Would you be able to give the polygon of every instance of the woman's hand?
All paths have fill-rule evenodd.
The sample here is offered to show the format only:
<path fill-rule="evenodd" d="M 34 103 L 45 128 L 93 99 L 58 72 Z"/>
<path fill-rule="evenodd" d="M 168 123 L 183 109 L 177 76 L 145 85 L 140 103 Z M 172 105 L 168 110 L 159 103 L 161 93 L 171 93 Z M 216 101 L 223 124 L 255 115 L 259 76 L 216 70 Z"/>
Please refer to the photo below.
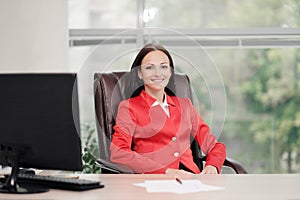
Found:
<path fill-rule="evenodd" d="M 217 168 L 211 165 L 206 165 L 208 166 L 205 166 L 201 173 L 202 174 L 218 174 Z"/>
<path fill-rule="evenodd" d="M 165 174 L 193 174 L 193 173 L 180 169 L 176 169 L 168 168 L 165 172 Z"/>

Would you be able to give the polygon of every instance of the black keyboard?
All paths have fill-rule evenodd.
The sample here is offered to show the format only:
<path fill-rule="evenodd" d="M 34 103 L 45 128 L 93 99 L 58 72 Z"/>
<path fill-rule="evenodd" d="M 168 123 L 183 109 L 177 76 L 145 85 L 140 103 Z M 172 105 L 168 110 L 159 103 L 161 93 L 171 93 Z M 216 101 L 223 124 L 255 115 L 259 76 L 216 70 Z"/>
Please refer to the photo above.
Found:
<path fill-rule="evenodd" d="M 56 176 L 49 176 L 39 175 L 29 174 L 25 174 L 19 173 L 21 174 L 18 174 L 17 182 L 21 184 L 24 183 L 24 184 L 41 185 L 49 187 L 49 188 L 58 189 L 68 190 L 79 191 L 87 190 L 105 187 L 102 185 L 100 181 L 88 180 L 84 179 L 72 178 Z"/>

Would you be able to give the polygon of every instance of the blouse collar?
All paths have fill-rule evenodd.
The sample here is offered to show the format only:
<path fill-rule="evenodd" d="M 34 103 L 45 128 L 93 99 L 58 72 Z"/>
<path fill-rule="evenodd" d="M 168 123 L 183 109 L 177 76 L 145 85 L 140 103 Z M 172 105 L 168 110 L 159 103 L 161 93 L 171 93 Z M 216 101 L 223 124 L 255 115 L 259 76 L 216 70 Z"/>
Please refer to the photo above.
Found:
<path fill-rule="evenodd" d="M 146 102 L 149 107 L 151 107 L 157 100 L 146 92 L 144 91 L 146 90 L 142 90 L 141 94 L 140 95 Z M 170 96 L 165 93 L 165 96 L 163 104 L 166 105 L 170 105 L 175 106 L 175 104 Z"/>

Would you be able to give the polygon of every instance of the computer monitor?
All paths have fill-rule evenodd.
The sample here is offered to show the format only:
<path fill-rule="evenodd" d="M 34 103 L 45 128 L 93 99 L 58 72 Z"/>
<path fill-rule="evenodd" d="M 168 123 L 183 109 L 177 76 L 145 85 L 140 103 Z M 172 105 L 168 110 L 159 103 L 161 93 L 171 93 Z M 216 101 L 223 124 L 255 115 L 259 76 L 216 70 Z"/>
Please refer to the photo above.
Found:
<path fill-rule="evenodd" d="M 82 171 L 82 151 L 81 147 L 78 97 L 77 80 L 77 75 L 74 73 L 24 73 L 22 74 L 0 74 L 0 166 L 12 166 L 12 172 L 4 185 L 0 186 L 1 192 L 10 192 L 18 193 L 17 178 L 19 168 L 49 169 L 59 170 Z M 19 191 L 35 192 L 29 187 Z"/>

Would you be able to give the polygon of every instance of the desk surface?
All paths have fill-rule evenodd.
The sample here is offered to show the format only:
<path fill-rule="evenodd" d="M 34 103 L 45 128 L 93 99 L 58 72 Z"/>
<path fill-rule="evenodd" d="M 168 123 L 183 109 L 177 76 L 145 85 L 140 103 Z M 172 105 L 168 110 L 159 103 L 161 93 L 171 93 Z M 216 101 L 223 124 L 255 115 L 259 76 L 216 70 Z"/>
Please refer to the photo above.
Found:
<path fill-rule="evenodd" d="M 173 175 L 148 175 L 144 174 L 138 175 L 132 175 L 122 174 L 120 175 L 90 174 L 80 175 L 81 178 L 95 180 L 100 180 L 105 186 L 105 188 L 79 192 L 59 190 L 55 190 L 53 189 L 46 193 L 18 195 L 12 194 L 1 194 L 0 200 L 17 199 L 28 200 L 26 199 L 50 200 L 60 199 L 69 200 L 101 200 L 99 199 L 108 200 L 112 199 L 125 200 L 151 200 L 170 199 L 174 200 L 179 199 L 191 199 L 228 200 L 241 199 L 245 200 L 252 199 L 258 200 L 270 199 L 274 200 L 278 199 L 291 200 L 300 200 L 300 174 L 267 174 L 229 175 L 180 175 L 179 177 L 183 180 L 199 179 L 204 184 L 224 187 L 223 190 L 210 191 L 185 194 L 161 193 L 147 193 L 145 188 L 132 185 L 134 184 L 144 182 L 144 180 L 157 180 L 172 179 L 176 177 Z"/>

